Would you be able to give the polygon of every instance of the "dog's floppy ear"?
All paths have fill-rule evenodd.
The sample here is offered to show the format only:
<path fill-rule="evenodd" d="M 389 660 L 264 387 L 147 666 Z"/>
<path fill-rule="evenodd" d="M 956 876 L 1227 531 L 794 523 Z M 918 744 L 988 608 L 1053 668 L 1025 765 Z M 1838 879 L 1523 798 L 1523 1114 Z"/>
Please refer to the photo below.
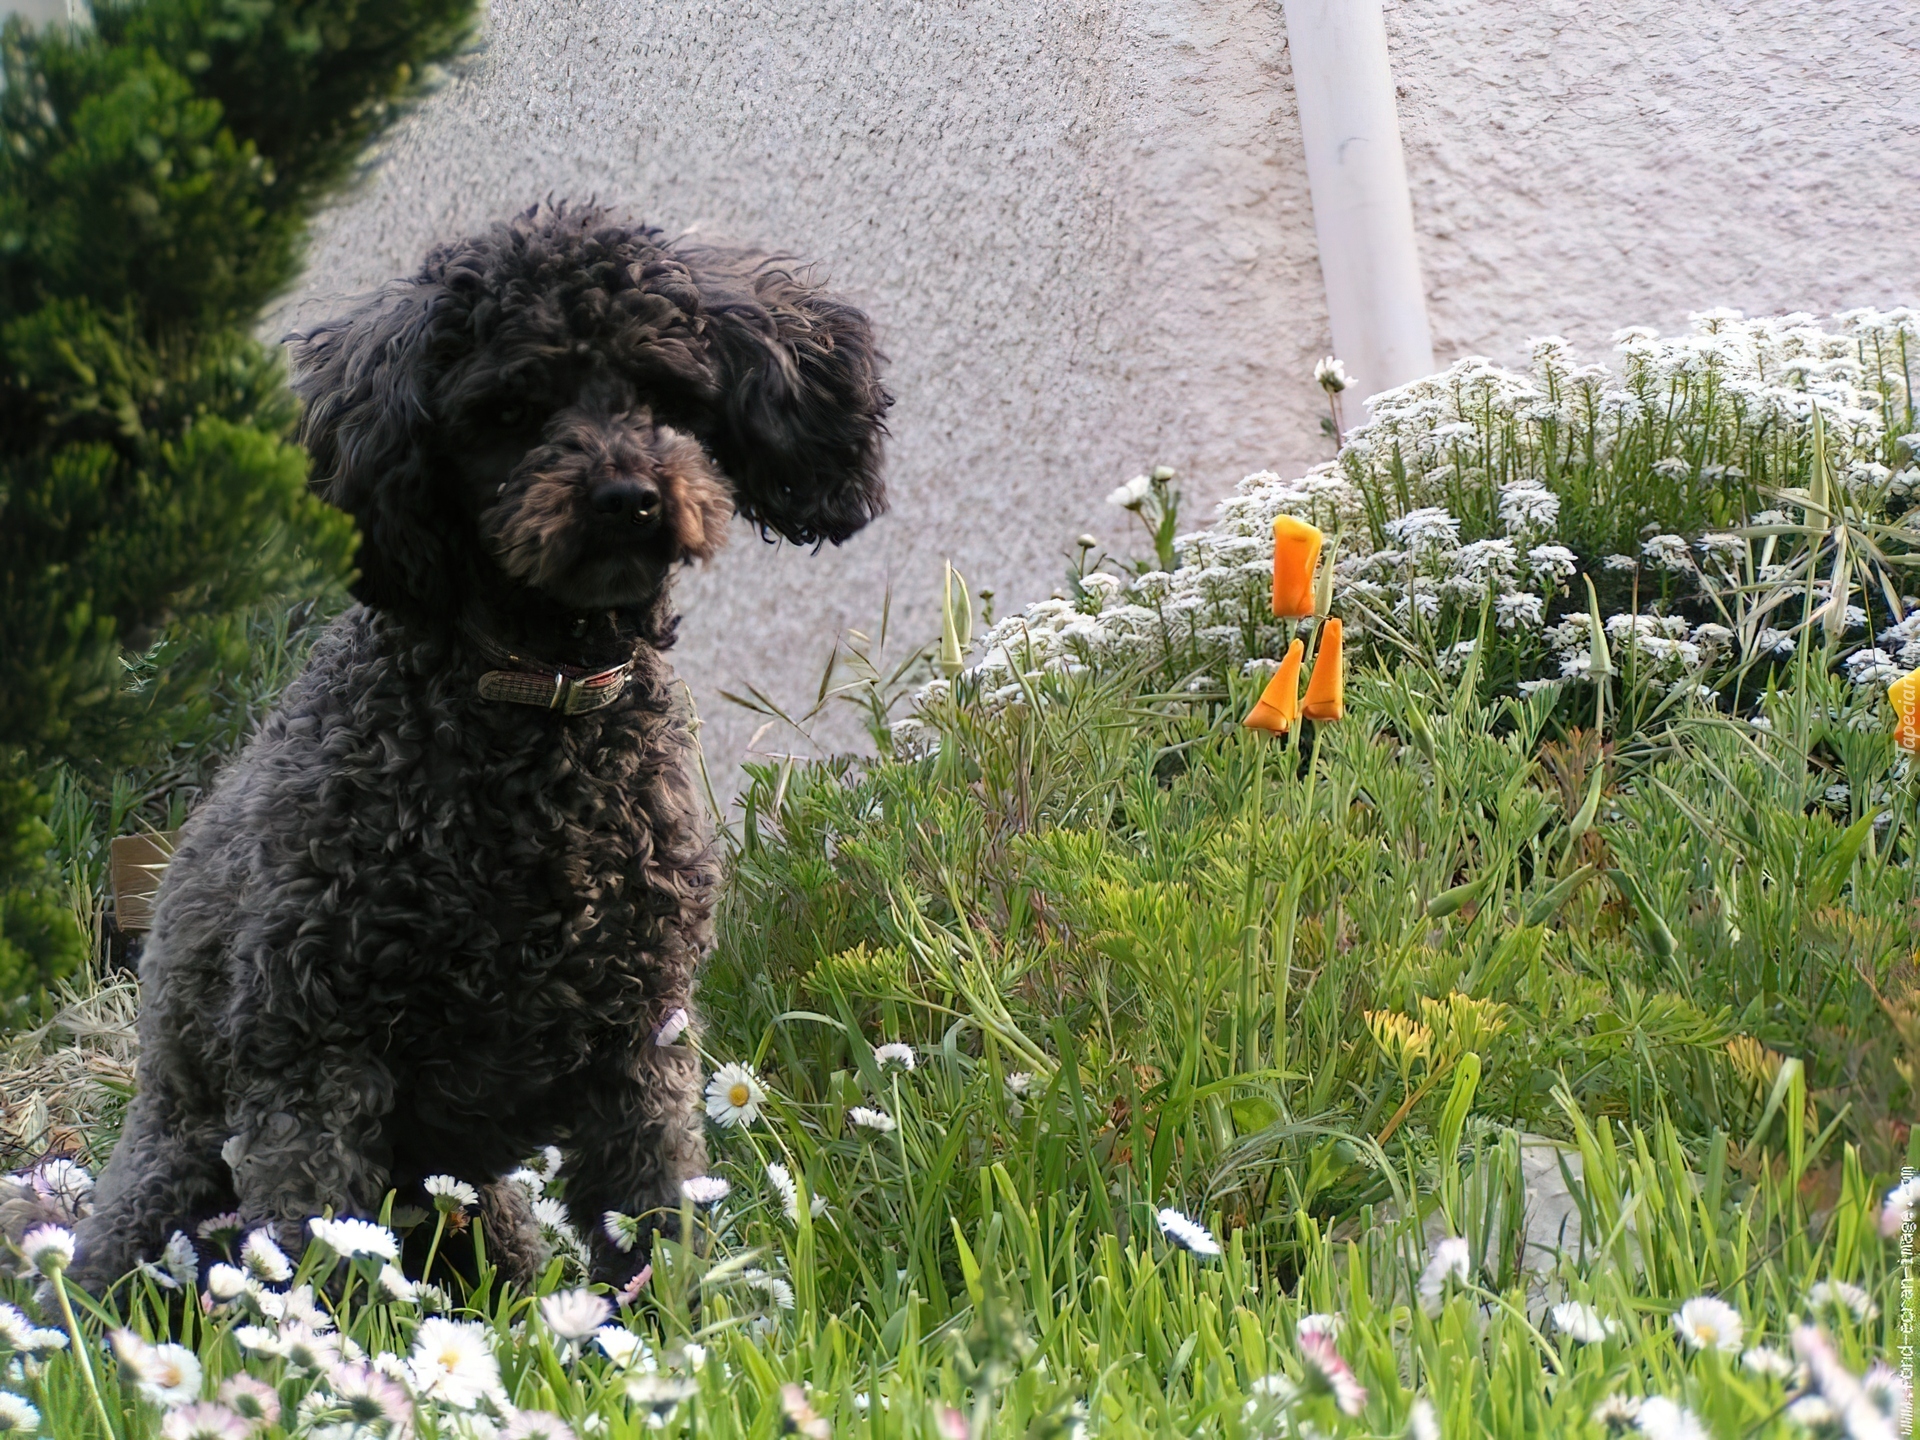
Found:
<path fill-rule="evenodd" d="M 448 613 L 453 559 L 448 533 L 453 513 L 435 497 L 419 454 L 417 428 L 427 419 L 422 364 L 440 287 L 424 281 L 405 281 L 384 288 L 345 315 L 289 337 L 294 390 L 306 402 L 299 435 L 312 460 L 311 484 L 324 499 L 355 517 L 361 536 L 353 594 L 373 607 L 430 615 Z"/>
<path fill-rule="evenodd" d="M 884 416 L 892 401 L 878 377 L 884 358 L 876 348 L 870 322 L 861 311 L 826 294 L 777 262 L 750 254 L 678 248 L 700 290 L 710 362 L 718 393 L 701 435 L 735 489 L 736 509 L 750 521 L 800 544 L 844 541 L 887 507 L 881 464 Z"/>

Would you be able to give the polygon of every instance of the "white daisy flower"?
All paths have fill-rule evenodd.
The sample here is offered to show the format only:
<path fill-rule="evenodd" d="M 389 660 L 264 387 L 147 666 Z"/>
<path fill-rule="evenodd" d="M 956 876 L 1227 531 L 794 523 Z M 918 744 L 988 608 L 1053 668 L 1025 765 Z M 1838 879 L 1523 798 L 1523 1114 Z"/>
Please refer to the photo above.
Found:
<path fill-rule="evenodd" d="M 1920 1208 L 1920 1174 L 1915 1174 L 1890 1189 L 1886 1196 L 1880 1220 L 1880 1227 L 1883 1238 L 1891 1238 L 1913 1221 Z"/>
<path fill-rule="evenodd" d="M 669 1012 L 656 1032 L 653 1043 L 659 1047 L 673 1046 L 690 1027 L 690 1016 L 686 1008 L 680 1007 Z"/>
<path fill-rule="evenodd" d="M 319 1332 L 334 1329 L 333 1319 L 315 1300 L 311 1285 L 303 1285 L 283 1294 L 269 1291 L 262 1291 L 257 1300 L 266 1317 L 280 1324 L 297 1323 Z"/>
<path fill-rule="evenodd" d="M 873 1052 L 876 1064 L 882 1067 L 889 1065 L 896 1065 L 909 1072 L 916 1068 L 917 1060 L 912 1045 L 896 1042 L 890 1042 L 877 1047 Z"/>
<path fill-rule="evenodd" d="M 766 1167 L 769 1183 L 780 1198 L 784 1215 L 790 1221 L 797 1221 L 798 1211 L 798 1188 L 788 1168 L 779 1162 L 771 1162 Z"/>
<path fill-rule="evenodd" d="M 437 1209 L 450 1214 L 478 1207 L 480 1200 L 477 1188 L 448 1174 L 429 1176 L 423 1183 L 423 1187 L 433 1199 Z"/>
<path fill-rule="evenodd" d="M 749 1286 L 762 1292 L 780 1309 L 791 1310 L 795 1307 L 795 1295 L 792 1287 L 786 1280 L 758 1268 L 751 1268 L 741 1272 L 741 1280 Z"/>
<path fill-rule="evenodd" d="M 1635 1422 L 1637 1429 L 1651 1440 L 1712 1440 L 1712 1434 L 1694 1413 L 1664 1396 L 1651 1396 L 1642 1401 Z"/>
<path fill-rule="evenodd" d="M 582 1341 L 593 1334 L 611 1318 L 613 1307 L 604 1297 L 583 1288 L 551 1293 L 539 1301 L 540 1312 L 548 1327 L 559 1337 L 570 1342 Z"/>
<path fill-rule="evenodd" d="M 574 1430 L 559 1416 L 546 1411 L 518 1410 L 499 1433 L 499 1440 L 577 1440 Z"/>
<path fill-rule="evenodd" d="M 201 1364 L 195 1353 L 181 1345 L 170 1343 L 154 1345 L 131 1331 L 120 1329 L 110 1333 L 113 1348 L 123 1368 L 135 1379 L 139 1393 L 164 1409 L 186 1404 L 199 1397 L 203 1375 Z"/>
<path fill-rule="evenodd" d="M 630 1253 L 641 1237 L 642 1225 L 638 1217 L 631 1216 L 609 1209 L 602 1216 L 602 1231 L 621 1253 Z"/>
<path fill-rule="evenodd" d="M 304 1322 L 282 1323 L 275 1352 L 296 1369 L 325 1374 L 341 1361 L 342 1351 L 340 1340 L 333 1335 L 317 1330 Z"/>
<path fill-rule="evenodd" d="M 1909 1432 L 1912 1415 L 1911 1395 L 1907 1381 L 1900 1373 L 1883 1362 L 1876 1362 L 1861 1379 L 1859 1399 L 1855 1402 L 1854 1414 L 1861 1405 L 1885 1420 L 1893 1422 L 1903 1432 Z"/>
<path fill-rule="evenodd" d="M 1331 1336 L 1321 1332 L 1310 1332 L 1300 1338 L 1300 1351 L 1305 1373 L 1306 1389 L 1312 1393 L 1331 1395 L 1340 1411 L 1349 1416 L 1358 1416 L 1365 1408 L 1367 1393 L 1339 1353 Z"/>
<path fill-rule="evenodd" d="M 370 1222 L 353 1218 L 329 1219 L 315 1216 L 308 1221 L 308 1228 L 314 1239 L 341 1258 L 351 1259 L 363 1257 L 391 1261 L 399 1257 L 399 1241 L 389 1229 Z"/>
<path fill-rule="evenodd" d="M 652 1350 L 644 1338 L 618 1325 L 603 1325 L 594 1332 L 594 1340 L 616 1365 L 622 1368 L 632 1368 L 638 1365 L 653 1369 Z"/>
<path fill-rule="evenodd" d="M 1762 1345 L 1746 1350 L 1741 1357 L 1741 1365 L 1753 1374 L 1784 1380 L 1790 1380 L 1797 1368 L 1795 1362 L 1788 1356 L 1777 1350 Z"/>
<path fill-rule="evenodd" d="M 1436 1243 L 1418 1282 L 1418 1292 L 1424 1307 L 1431 1313 L 1438 1309 L 1450 1280 L 1464 1285 L 1470 1283 L 1472 1276 L 1471 1256 L 1467 1242 L 1460 1237 L 1448 1237 Z"/>
<path fill-rule="evenodd" d="M 163 1418 L 160 1429 L 161 1440 L 248 1440 L 253 1428 L 249 1422 L 224 1405 L 201 1402 L 170 1410 Z"/>
<path fill-rule="evenodd" d="M 246 1290 L 248 1277 L 244 1271 L 235 1266 L 223 1263 L 216 1263 L 209 1268 L 206 1287 L 207 1293 L 214 1301 L 223 1303 L 236 1299 Z"/>
<path fill-rule="evenodd" d="M 1324 1334 L 1336 1339 L 1344 1328 L 1344 1316 L 1316 1311 L 1299 1317 L 1295 1324 L 1296 1338 L 1312 1333 Z"/>
<path fill-rule="evenodd" d="M 565 1232 L 572 1228 L 568 1210 L 564 1203 L 550 1197 L 541 1196 L 533 1200 L 530 1207 L 531 1213 L 537 1224 L 546 1229 Z"/>
<path fill-rule="evenodd" d="M 879 1133 L 887 1133 L 896 1129 L 896 1123 L 891 1116 L 880 1110 L 867 1107 L 856 1106 L 849 1109 L 846 1116 L 855 1126 Z"/>
<path fill-rule="evenodd" d="M 1328 356 L 1315 363 L 1313 375 L 1314 382 L 1330 393 L 1338 393 L 1345 390 L 1353 382 L 1345 370 L 1343 362 L 1336 357 Z"/>
<path fill-rule="evenodd" d="M 1203 1258 L 1217 1257 L 1223 1252 L 1220 1244 L 1206 1227 L 1175 1208 L 1165 1207 L 1157 1212 L 1156 1219 L 1161 1232 L 1170 1242 Z"/>
<path fill-rule="evenodd" d="M 279 1336 L 270 1328 L 258 1325 L 242 1325 L 235 1328 L 231 1333 L 243 1352 L 265 1358 L 276 1358 L 280 1352 Z"/>
<path fill-rule="evenodd" d="M 263 1429 L 278 1423 L 282 1411 L 277 1389 L 253 1376 L 243 1373 L 230 1377 L 221 1385 L 218 1395 L 220 1401 L 257 1428 Z"/>
<path fill-rule="evenodd" d="M 491 1350 L 486 1327 L 479 1323 L 434 1317 L 420 1323 L 409 1362 L 414 1391 L 421 1398 L 437 1400 L 457 1410 L 471 1410 L 500 1390 L 501 1380 L 497 1362 Z"/>
<path fill-rule="evenodd" d="M 1610 1434 L 1621 1433 L 1634 1426 L 1642 1407 L 1641 1398 L 1618 1394 L 1606 1396 L 1592 1413 L 1591 1419 Z"/>
<path fill-rule="evenodd" d="M 390 1301 L 405 1304 L 411 1304 L 417 1302 L 419 1286 L 406 1277 L 402 1270 L 392 1263 L 384 1264 L 376 1281 L 379 1292 Z"/>
<path fill-rule="evenodd" d="M 1681 1340 L 1695 1350 L 1712 1349 L 1734 1355 L 1741 1350 L 1744 1333 L 1743 1323 L 1737 1311 L 1725 1302 L 1713 1296 L 1699 1296 L 1685 1302 L 1673 1316 L 1672 1323 Z"/>
<path fill-rule="evenodd" d="M 680 1186 L 683 1196 L 697 1206 L 709 1207 L 726 1198 L 731 1192 L 731 1183 L 722 1177 L 701 1175 L 683 1179 Z"/>
<path fill-rule="evenodd" d="M 766 1095 L 751 1069 L 738 1063 L 730 1063 L 720 1067 L 709 1081 L 705 1092 L 708 1117 L 723 1127 L 745 1127 L 753 1125 L 759 1118 Z"/>
<path fill-rule="evenodd" d="M 40 1415 L 37 1409 L 23 1397 L 6 1391 L 0 1391 L 0 1435 L 19 1435 L 31 1437 L 39 1433 Z"/>
<path fill-rule="evenodd" d="M 537 1170 L 523 1166 L 508 1173 L 505 1179 L 523 1189 L 529 1199 L 538 1197 L 544 1193 L 546 1182 L 545 1177 Z"/>
<path fill-rule="evenodd" d="M 1409 1440 L 1443 1440 L 1442 1432 L 1433 1405 L 1424 1397 L 1417 1398 L 1410 1410 L 1407 1434 Z"/>
<path fill-rule="evenodd" d="M 73 1232 L 61 1226 L 45 1224 L 29 1230 L 20 1242 L 20 1250 L 28 1266 L 27 1273 L 51 1276 L 67 1268 L 72 1262 L 76 1250 Z"/>
<path fill-rule="evenodd" d="M 1591 1306 L 1575 1301 L 1565 1301 L 1552 1306 L 1549 1313 L 1554 1327 L 1571 1340 L 1580 1344 L 1596 1344 L 1607 1338 L 1613 1327 Z"/>
<path fill-rule="evenodd" d="M 262 1283 L 273 1284 L 284 1283 L 293 1275 L 293 1264 L 267 1230 L 256 1230 L 247 1236 L 241 1250 L 240 1263 L 249 1275 Z"/>
<path fill-rule="evenodd" d="M 171 1280 L 181 1287 L 191 1289 L 197 1284 L 199 1273 L 199 1261 L 191 1240 L 184 1232 L 176 1230 L 171 1235 L 162 1253 L 161 1266 Z"/>
<path fill-rule="evenodd" d="M 1823 1280 L 1813 1285 L 1807 1293 L 1807 1302 L 1812 1308 L 1843 1307 L 1851 1313 L 1856 1321 L 1864 1322 L 1877 1318 L 1880 1312 L 1878 1306 L 1864 1288 L 1848 1282 L 1835 1280 Z"/>

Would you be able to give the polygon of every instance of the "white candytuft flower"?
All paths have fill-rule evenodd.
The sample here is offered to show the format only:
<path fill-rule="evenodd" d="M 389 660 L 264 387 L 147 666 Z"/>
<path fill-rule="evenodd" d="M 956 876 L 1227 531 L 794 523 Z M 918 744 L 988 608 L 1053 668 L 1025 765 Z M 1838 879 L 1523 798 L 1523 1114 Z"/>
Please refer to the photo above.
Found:
<path fill-rule="evenodd" d="M 856 1127 L 879 1133 L 887 1133 L 896 1129 L 896 1123 L 891 1116 L 883 1111 L 868 1107 L 856 1106 L 849 1109 L 846 1116 Z"/>
<path fill-rule="evenodd" d="M 72 1231 L 60 1226 L 45 1224 L 28 1230 L 20 1243 L 20 1251 L 28 1266 L 28 1273 L 51 1276 L 67 1268 L 72 1262 L 75 1252 L 75 1241 Z"/>
<path fill-rule="evenodd" d="M 788 1167 L 778 1162 L 770 1162 L 766 1168 L 769 1183 L 780 1199 L 783 1213 L 789 1221 L 798 1221 L 798 1189 Z"/>
<path fill-rule="evenodd" d="M 247 1236 L 241 1251 L 240 1264 L 251 1277 L 263 1283 L 272 1284 L 285 1283 L 293 1274 L 292 1263 L 267 1230 L 256 1230 Z"/>
<path fill-rule="evenodd" d="M 891 1042 L 875 1048 L 873 1053 L 876 1064 L 883 1067 L 893 1065 L 908 1071 L 915 1070 L 917 1061 L 913 1048 L 905 1043 Z"/>
<path fill-rule="evenodd" d="M 350 1259 L 366 1257 L 389 1261 L 396 1260 L 400 1254 L 398 1240 L 390 1230 L 371 1222 L 352 1218 L 336 1219 L 314 1217 L 308 1221 L 308 1228 L 314 1239 L 339 1257 Z"/>
<path fill-rule="evenodd" d="M 561 1338 L 570 1342 L 582 1341 L 591 1336 L 611 1318 L 613 1306 L 603 1297 L 583 1288 L 558 1292 L 542 1297 L 539 1303 L 540 1314 L 550 1329 Z"/>
<path fill-rule="evenodd" d="M 1695 1350 L 1716 1350 L 1730 1355 L 1741 1351 L 1744 1332 L 1743 1321 L 1734 1308 L 1716 1297 L 1700 1296 L 1686 1301 L 1673 1316 L 1672 1323 L 1681 1340 Z"/>
<path fill-rule="evenodd" d="M 1143 473 L 1133 477 L 1114 490 L 1106 497 L 1107 503 L 1128 510 L 1138 510 L 1151 496 L 1151 477 Z"/>
<path fill-rule="evenodd" d="M 738 1063 L 730 1063 L 720 1067 L 709 1081 L 706 1090 L 706 1105 L 709 1118 L 723 1127 L 748 1127 L 757 1121 L 766 1098 L 765 1093 L 751 1069 Z"/>
<path fill-rule="evenodd" d="M 1576 1301 L 1565 1301 L 1552 1306 L 1549 1313 L 1554 1327 L 1576 1344 L 1593 1344 L 1605 1340 L 1613 1328 L 1593 1307 Z"/>
<path fill-rule="evenodd" d="M 1009 1098 L 1018 1099 L 1026 1096 L 1032 1088 L 1034 1077 L 1030 1072 L 1016 1071 L 1006 1074 L 1004 1083 Z"/>
<path fill-rule="evenodd" d="M 575 1431 L 559 1416 L 547 1411 L 518 1410 L 499 1433 L 499 1440 L 577 1440 Z"/>
<path fill-rule="evenodd" d="M 1196 1255 L 1206 1258 L 1217 1257 L 1222 1253 L 1222 1246 L 1207 1228 L 1175 1208 L 1165 1207 L 1157 1212 L 1156 1219 L 1161 1232 L 1170 1242 Z"/>
<path fill-rule="evenodd" d="M 422 1322 L 415 1336 L 409 1367 L 415 1393 L 422 1398 L 437 1400 L 455 1409 L 471 1410 L 500 1390 L 500 1370 L 490 1347 L 487 1329 L 479 1323 L 434 1317 Z"/>
<path fill-rule="evenodd" d="M 437 1209 L 449 1213 L 475 1208 L 479 1205 L 480 1197 L 475 1187 L 450 1175 L 429 1176 L 423 1183 L 423 1187 L 433 1199 Z"/>

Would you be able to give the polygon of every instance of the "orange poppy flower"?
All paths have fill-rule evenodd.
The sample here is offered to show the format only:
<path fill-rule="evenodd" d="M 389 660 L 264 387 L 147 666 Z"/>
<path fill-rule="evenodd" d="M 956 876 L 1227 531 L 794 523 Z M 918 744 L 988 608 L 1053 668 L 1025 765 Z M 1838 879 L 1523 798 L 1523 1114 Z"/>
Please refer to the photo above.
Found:
<path fill-rule="evenodd" d="M 1299 684 L 1304 654 L 1303 642 L 1295 637 L 1279 667 L 1269 681 L 1257 703 L 1243 722 L 1244 726 L 1264 730 L 1276 735 L 1287 734 L 1300 716 Z"/>
<path fill-rule="evenodd" d="M 1280 515 L 1273 522 L 1274 547 L 1272 607 L 1275 617 L 1300 619 L 1315 614 L 1314 580 L 1323 545 L 1323 533 L 1316 527 L 1292 516 Z"/>
<path fill-rule="evenodd" d="M 1894 739 L 1898 746 L 1910 752 L 1920 752 L 1920 670 L 1916 670 L 1889 685 L 1888 699 L 1895 713 Z"/>
<path fill-rule="evenodd" d="M 1341 720 L 1344 714 L 1344 671 L 1342 645 L 1343 627 L 1339 618 L 1329 618 L 1324 623 L 1302 710 L 1303 717 L 1319 722 Z"/>

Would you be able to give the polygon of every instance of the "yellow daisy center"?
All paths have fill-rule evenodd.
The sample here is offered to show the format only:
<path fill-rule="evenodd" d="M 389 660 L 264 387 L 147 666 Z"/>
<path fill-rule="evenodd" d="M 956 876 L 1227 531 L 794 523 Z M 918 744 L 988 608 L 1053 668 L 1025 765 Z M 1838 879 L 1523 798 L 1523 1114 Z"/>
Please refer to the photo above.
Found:
<path fill-rule="evenodd" d="M 748 1103 L 751 1097 L 751 1092 L 748 1086 L 743 1082 L 736 1082 L 727 1092 L 727 1097 L 731 1105 L 737 1108 L 744 1108 Z"/>

